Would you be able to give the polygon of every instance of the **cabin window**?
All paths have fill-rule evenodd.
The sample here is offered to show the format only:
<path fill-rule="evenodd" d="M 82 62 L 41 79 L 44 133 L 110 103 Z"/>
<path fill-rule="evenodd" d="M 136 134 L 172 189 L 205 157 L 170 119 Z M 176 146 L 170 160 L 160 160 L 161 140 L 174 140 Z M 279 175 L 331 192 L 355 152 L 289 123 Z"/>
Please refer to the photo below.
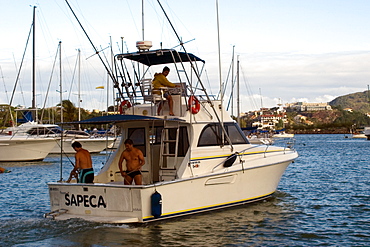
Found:
<path fill-rule="evenodd" d="M 201 134 L 198 142 L 198 146 L 211 146 L 220 145 L 221 143 L 221 138 L 219 129 L 219 125 L 213 124 L 208 124 L 203 130 Z"/>
<path fill-rule="evenodd" d="M 247 144 L 248 142 L 245 136 L 242 131 L 236 123 L 228 123 L 224 125 L 227 132 L 232 143 L 233 144 Z M 228 143 L 227 141 L 226 139 L 226 143 Z"/>
<path fill-rule="evenodd" d="M 145 128 L 129 128 L 128 131 L 128 139 L 131 139 L 133 142 L 135 147 L 139 149 L 143 152 L 144 157 L 146 157 L 146 146 L 145 139 L 146 137 L 145 132 Z"/>
<path fill-rule="evenodd" d="M 30 135 L 48 135 L 59 134 L 63 131 L 59 128 L 53 127 L 36 127 L 27 131 L 26 133 Z"/>
<path fill-rule="evenodd" d="M 152 144 L 160 144 L 161 142 L 161 135 L 163 128 L 163 126 L 157 126 L 159 127 L 155 127 L 155 138 L 152 139 L 154 139 L 154 143 Z"/>
<path fill-rule="evenodd" d="M 221 145 L 222 141 L 222 130 L 220 126 L 220 124 L 210 124 L 205 127 L 200 135 L 199 141 L 198 142 L 198 146 L 212 146 Z M 248 142 L 246 138 L 238 126 L 234 123 L 225 123 L 224 127 L 233 145 L 234 144 L 247 144 Z M 228 145 L 228 142 L 226 136 L 224 139 L 224 145 Z"/>

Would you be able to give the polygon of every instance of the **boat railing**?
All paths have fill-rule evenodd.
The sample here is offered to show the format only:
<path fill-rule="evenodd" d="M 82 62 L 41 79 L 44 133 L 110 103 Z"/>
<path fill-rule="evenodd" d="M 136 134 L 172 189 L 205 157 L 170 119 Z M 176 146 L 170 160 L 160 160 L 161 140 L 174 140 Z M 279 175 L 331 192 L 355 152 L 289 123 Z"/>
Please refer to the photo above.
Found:
<path fill-rule="evenodd" d="M 257 146 L 253 146 L 243 150 L 229 155 L 226 159 L 222 161 L 212 168 L 212 172 L 214 172 L 216 168 L 217 168 L 222 165 L 233 159 L 235 159 L 235 156 L 238 157 L 242 156 L 247 151 L 251 149 L 253 149 Z M 282 150 L 277 150 L 283 152 L 285 155 L 287 150 L 291 150 L 295 151 L 294 147 L 295 141 L 295 140 L 293 137 L 291 140 L 286 142 Z M 271 145 L 265 145 L 266 147 L 263 152 L 264 158 L 268 157 L 265 155 L 270 151 L 268 150 L 270 147 L 274 147 Z M 277 151 L 272 151 L 275 152 Z"/>
<path fill-rule="evenodd" d="M 281 146 L 283 146 L 283 153 L 285 154 L 287 150 L 291 150 L 295 151 L 294 147 L 295 143 L 295 139 L 293 138 L 290 139 L 285 142 L 282 143 L 285 144 Z M 266 155 L 268 148 L 271 145 L 266 145 L 265 154 L 264 152 L 264 157 L 266 157 Z"/>
<path fill-rule="evenodd" d="M 289 139 L 281 140 L 280 143 L 279 141 L 277 145 L 283 146 L 284 148 L 284 154 L 287 149 L 291 150 L 295 150 L 294 148 L 296 140 L 294 139 L 296 138 L 287 138 Z"/>

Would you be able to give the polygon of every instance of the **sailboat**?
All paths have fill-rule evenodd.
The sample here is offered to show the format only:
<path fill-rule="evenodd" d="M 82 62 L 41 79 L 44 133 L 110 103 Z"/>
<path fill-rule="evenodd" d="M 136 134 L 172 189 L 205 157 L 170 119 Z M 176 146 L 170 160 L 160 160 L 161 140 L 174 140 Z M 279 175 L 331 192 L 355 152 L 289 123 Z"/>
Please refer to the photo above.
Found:
<path fill-rule="evenodd" d="M 109 137 L 95 137 L 81 130 L 63 130 L 59 125 L 55 124 L 44 124 L 37 121 L 30 120 L 16 127 L 10 127 L 3 131 L 6 133 L 10 133 L 18 138 L 26 137 L 54 139 L 54 144 L 51 150 L 49 150 L 49 154 L 60 154 L 61 150 L 61 146 L 63 149 L 63 153 L 68 154 L 74 154 L 75 152 L 71 145 L 74 142 L 78 140 L 83 146 L 86 149 L 91 153 L 99 153 L 115 142 L 115 138 Z M 60 81 L 60 95 L 62 95 L 62 81 Z M 63 123 L 63 113 L 61 107 L 61 123 Z M 61 42 L 59 42 L 58 49 L 59 53 L 61 50 Z M 79 121 L 80 119 L 80 110 L 79 112 Z M 63 144 L 60 143 L 63 138 Z M 61 106 L 63 104 L 61 101 Z M 63 135 L 62 139 L 61 137 Z"/>
<path fill-rule="evenodd" d="M 62 146 L 64 154 L 73 154 L 76 152 L 71 146 L 73 142 L 77 141 L 81 143 L 83 147 L 91 153 L 99 153 L 106 149 L 108 146 L 112 145 L 116 139 L 108 136 L 102 137 L 96 137 L 89 134 L 81 130 L 63 130 L 62 132 L 63 136 L 62 141 L 63 139 L 63 145 L 61 144 L 61 140 L 58 140 L 58 145 L 53 146 L 55 147 L 50 151 L 50 154 L 60 154 Z M 80 99 L 80 80 L 78 80 L 78 89 L 79 87 L 78 95 L 78 99 L 79 103 L 78 108 L 79 108 L 78 115 L 78 120 L 82 119 L 81 118 L 80 105 L 81 100 Z M 63 105 L 62 94 L 62 81 L 60 81 L 60 97 L 61 103 L 60 101 L 61 106 Z M 79 67 L 78 72 L 80 75 L 80 50 L 78 50 L 78 61 Z M 63 118 L 62 107 L 61 110 L 61 125 L 64 121 Z M 59 51 L 61 51 L 61 41 L 59 44 Z M 60 58 L 61 61 L 61 55 Z"/>
<path fill-rule="evenodd" d="M 9 132 L 10 135 L 0 136 L 0 161 L 35 161 L 42 160 L 48 155 L 51 150 L 56 144 L 54 138 L 41 138 L 37 136 L 23 135 L 14 135 L 14 132 Z M 35 96 L 35 59 L 33 59 L 33 92 L 32 109 L 36 111 Z M 32 25 L 33 35 L 33 55 L 35 58 L 35 12 L 36 6 L 33 9 L 33 21 Z"/>
<path fill-rule="evenodd" d="M 238 125 L 226 112 L 220 100 L 214 100 L 209 97 L 201 79 L 201 71 L 205 61 L 192 53 L 188 53 L 179 38 L 183 51 L 172 49 L 162 49 L 151 50 L 151 42 L 141 41 L 137 43 L 138 52 L 118 54 L 114 57 L 117 71 L 113 80 L 124 87 L 129 83 L 123 79 L 122 74 L 138 72 L 127 70 L 124 65 L 125 61 L 139 64 L 133 68 L 145 66 L 146 71 L 161 71 L 164 66 L 171 66 L 171 72 L 178 75 L 177 89 L 171 92 L 167 87 L 160 90 L 172 93 L 174 105 L 172 117 L 166 99 L 152 92 L 152 78 L 149 72 L 142 74 L 137 83 L 137 88 L 127 86 L 127 94 L 121 92 L 125 100 L 131 102 L 123 115 L 104 116 L 77 122 L 81 124 L 114 123 L 122 129 L 122 139 L 131 139 L 136 147 L 143 153 L 145 164 L 140 171 L 144 184 L 126 185 L 118 165 L 121 153 L 126 149 L 124 143 L 120 144 L 117 151 L 111 155 L 108 161 L 94 178 L 94 183 L 54 182 L 48 184 L 50 199 L 50 210 L 44 217 L 60 220 L 78 218 L 90 221 L 113 223 L 145 223 L 214 210 L 249 203 L 265 199 L 273 195 L 285 170 L 299 156 L 293 148 L 272 146 L 258 146 L 250 144 Z M 157 109 L 159 103 L 165 103 L 159 116 Z M 141 100 L 141 104 L 132 104 Z M 126 165 L 123 161 L 124 171 Z"/>

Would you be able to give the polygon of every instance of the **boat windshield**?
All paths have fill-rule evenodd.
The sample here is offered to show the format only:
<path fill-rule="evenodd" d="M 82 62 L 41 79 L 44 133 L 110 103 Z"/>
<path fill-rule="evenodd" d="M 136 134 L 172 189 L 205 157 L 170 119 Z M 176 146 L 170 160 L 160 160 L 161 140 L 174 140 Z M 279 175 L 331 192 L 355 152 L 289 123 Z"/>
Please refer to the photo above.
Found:
<path fill-rule="evenodd" d="M 60 127 L 34 127 L 27 131 L 26 133 L 30 135 L 51 135 L 58 134 L 62 133 L 62 131 Z"/>
<path fill-rule="evenodd" d="M 221 145 L 222 143 L 222 131 L 221 127 L 219 123 L 213 123 L 205 126 L 201 134 L 198 142 L 198 146 L 212 146 Z M 224 127 L 229 137 L 232 142 L 232 144 L 248 144 L 248 141 L 243 133 L 236 123 L 226 123 L 225 122 Z M 229 144 L 226 137 L 225 139 L 224 137 L 224 145 L 228 145 Z"/>

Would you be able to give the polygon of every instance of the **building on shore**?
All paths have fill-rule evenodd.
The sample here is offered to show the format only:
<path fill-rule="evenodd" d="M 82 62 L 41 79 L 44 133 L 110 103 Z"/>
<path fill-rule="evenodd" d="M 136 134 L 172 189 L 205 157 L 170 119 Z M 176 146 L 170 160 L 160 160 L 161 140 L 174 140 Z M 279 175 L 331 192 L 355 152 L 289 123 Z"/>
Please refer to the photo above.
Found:
<path fill-rule="evenodd" d="M 332 107 L 327 103 L 314 103 L 300 102 L 296 102 L 294 103 L 288 103 L 285 105 L 287 109 L 289 109 L 293 111 L 301 112 L 308 111 L 317 111 L 328 110 L 332 110 Z"/>

